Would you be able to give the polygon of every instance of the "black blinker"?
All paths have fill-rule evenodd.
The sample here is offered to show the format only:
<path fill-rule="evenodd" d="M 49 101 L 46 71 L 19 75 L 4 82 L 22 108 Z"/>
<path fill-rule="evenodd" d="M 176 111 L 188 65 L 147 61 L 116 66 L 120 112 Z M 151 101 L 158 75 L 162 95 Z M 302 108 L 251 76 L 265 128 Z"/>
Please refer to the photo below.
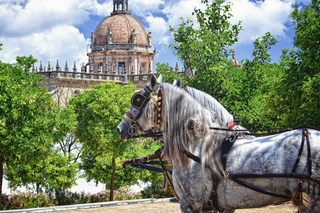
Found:
<path fill-rule="evenodd" d="M 135 108 L 141 110 L 143 107 L 147 102 L 146 103 L 147 98 L 146 96 L 139 92 L 137 93 L 135 93 L 132 98 L 131 101 L 131 105 Z"/>

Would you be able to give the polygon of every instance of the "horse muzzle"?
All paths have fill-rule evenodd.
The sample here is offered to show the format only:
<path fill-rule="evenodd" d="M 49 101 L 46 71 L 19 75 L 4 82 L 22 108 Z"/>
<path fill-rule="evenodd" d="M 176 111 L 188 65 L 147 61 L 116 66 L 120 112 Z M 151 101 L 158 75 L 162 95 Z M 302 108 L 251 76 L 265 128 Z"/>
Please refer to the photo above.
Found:
<path fill-rule="evenodd" d="M 121 122 L 117 127 L 117 131 L 121 138 L 121 139 L 125 140 L 130 139 L 138 133 L 137 129 L 134 125 L 130 125 L 130 127 L 126 122 L 122 121 Z"/>

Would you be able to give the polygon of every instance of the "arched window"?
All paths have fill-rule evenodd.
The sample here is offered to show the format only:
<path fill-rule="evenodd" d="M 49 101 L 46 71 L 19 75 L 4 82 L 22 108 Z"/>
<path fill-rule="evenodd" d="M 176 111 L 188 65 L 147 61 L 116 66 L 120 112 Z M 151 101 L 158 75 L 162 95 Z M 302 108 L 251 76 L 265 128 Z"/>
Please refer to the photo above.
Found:
<path fill-rule="evenodd" d="M 119 5 L 119 10 L 122 11 L 123 9 L 123 4 L 121 2 Z"/>
<path fill-rule="evenodd" d="M 143 74 L 145 74 L 145 63 L 141 63 L 140 73 Z"/>
<path fill-rule="evenodd" d="M 118 75 L 123 75 L 124 73 L 125 66 L 125 62 L 118 62 Z"/>
<path fill-rule="evenodd" d="M 103 69 L 103 63 L 99 63 L 99 65 L 98 72 L 101 73 L 102 73 Z"/>

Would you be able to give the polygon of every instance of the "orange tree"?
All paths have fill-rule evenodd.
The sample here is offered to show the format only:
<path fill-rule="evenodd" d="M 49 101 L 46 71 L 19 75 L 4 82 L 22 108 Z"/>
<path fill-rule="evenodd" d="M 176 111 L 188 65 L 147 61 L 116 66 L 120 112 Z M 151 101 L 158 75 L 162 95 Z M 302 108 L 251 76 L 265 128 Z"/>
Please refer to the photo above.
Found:
<path fill-rule="evenodd" d="M 42 79 L 40 76 L 34 73 L 27 72 L 36 60 L 31 56 L 28 57 L 17 57 L 17 63 L 10 64 L 0 61 L 0 194 L 2 194 L 2 183 L 4 170 L 4 166 L 11 167 L 22 165 L 29 165 L 35 164 L 38 160 L 46 157 L 50 153 L 53 146 L 52 139 L 52 132 L 55 124 L 54 117 L 54 103 L 50 94 L 48 94 L 46 89 L 39 86 Z M 0 201 L 1 204 L 1 196 Z"/>
<path fill-rule="evenodd" d="M 95 86 L 73 98 L 70 101 L 70 105 L 76 112 L 78 124 L 75 132 L 76 136 L 83 145 L 81 159 L 81 168 L 85 173 L 85 177 L 89 180 L 93 180 L 106 184 L 106 189 L 110 189 L 110 200 L 113 200 L 113 192 L 115 187 L 119 188 L 124 185 L 129 185 L 133 182 L 137 183 L 137 178 L 134 178 L 131 174 L 133 168 L 121 169 L 121 162 L 128 153 L 133 152 L 134 148 L 137 143 L 134 141 L 122 141 L 117 133 L 116 128 L 119 123 L 130 106 L 130 100 L 135 91 L 135 86 L 131 83 L 125 87 L 112 83 L 107 83 Z"/>
<path fill-rule="evenodd" d="M 295 49 L 288 50 L 283 50 L 283 54 L 281 58 L 280 63 L 283 67 L 285 71 L 280 83 L 276 87 L 265 108 L 276 113 L 270 115 L 271 119 L 276 119 L 276 117 L 281 117 L 281 124 L 284 126 L 309 126 L 320 127 L 320 116 L 319 112 L 320 104 L 320 36 L 320 0 L 312 0 L 311 4 L 301 9 L 297 5 L 291 15 L 293 24 L 295 24 L 295 36 L 293 42 Z"/>

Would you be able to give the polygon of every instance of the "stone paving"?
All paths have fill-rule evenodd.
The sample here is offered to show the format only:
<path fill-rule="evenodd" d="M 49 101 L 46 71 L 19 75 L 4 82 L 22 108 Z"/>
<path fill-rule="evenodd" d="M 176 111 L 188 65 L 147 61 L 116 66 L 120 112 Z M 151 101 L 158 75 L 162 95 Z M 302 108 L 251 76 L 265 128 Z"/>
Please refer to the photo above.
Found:
<path fill-rule="evenodd" d="M 62 213 L 68 212 L 73 213 L 120 213 L 118 212 L 125 213 L 180 213 L 179 203 L 175 202 L 153 202 L 148 203 L 132 204 L 128 205 L 116 206 L 103 207 L 91 209 L 82 209 L 63 211 L 58 211 Z M 287 205 L 275 206 L 271 206 L 263 208 L 255 209 L 250 209 L 236 210 L 235 213 L 294 213 L 298 211 L 288 203 Z"/>

